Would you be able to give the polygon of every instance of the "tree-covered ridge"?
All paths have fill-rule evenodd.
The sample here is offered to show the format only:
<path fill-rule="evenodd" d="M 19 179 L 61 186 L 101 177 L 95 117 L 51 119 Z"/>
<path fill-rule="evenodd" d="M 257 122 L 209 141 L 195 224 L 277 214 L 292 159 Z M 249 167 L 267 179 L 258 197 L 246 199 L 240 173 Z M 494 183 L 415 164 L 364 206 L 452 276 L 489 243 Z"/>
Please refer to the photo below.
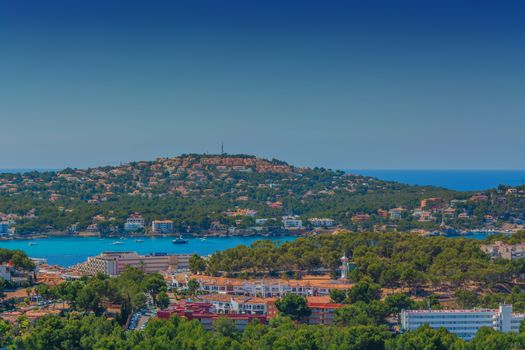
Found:
<path fill-rule="evenodd" d="M 127 217 L 134 212 L 140 212 L 148 222 L 155 219 L 173 219 L 178 231 L 191 230 L 195 232 L 208 229 L 214 225 L 233 226 L 244 229 L 254 226 L 254 217 L 230 217 L 224 213 L 240 208 L 255 210 L 257 218 L 277 218 L 266 225 L 280 227 L 280 217 L 291 213 L 299 215 L 304 219 L 314 217 L 328 217 L 344 227 L 356 230 L 386 229 L 437 228 L 441 221 L 445 207 L 450 206 L 453 199 L 457 201 L 444 218 L 446 224 L 460 228 L 479 227 L 489 223 L 497 225 L 514 222 L 521 217 L 525 206 L 525 199 L 520 192 L 506 192 L 506 188 L 488 191 L 481 200 L 467 201 L 471 194 L 427 186 L 412 186 L 321 168 L 298 168 L 277 160 L 268 160 L 245 155 L 200 155 L 193 154 L 170 158 L 160 158 L 154 161 L 133 162 L 118 166 L 110 166 L 87 169 L 66 169 L 56 172 L 31 172 L 23 174 L 0 174 L 0 217 L 15 220 L 17 232 L 22 234 L 34 231 L 64 231 L 76 223 L 80 231 L 95 222 L 102 232 L 121 229 Z M 430 203 L 422 209 L 430 214 L 430 220 L 422 220 L 412 212 L 421 206 L 421 199 L 438 198 L 440 205 Z M 389 217 L 387 209 L 404 207 L 401 217 L 393 220 Z"/>
<path fill-rule="evenodd" d="M 501 302 L 511 302 L 517 311 L 525 311 L 525 293 L 516 285 L 510 294 L 502 295 L 489 292 L 495 283 L 511 281 L 512 274 L 523 271 L 523 262 L 492 261 L 479 250 L 480 242 L 462 239 L 455 240 L 438 237 L 421 237 L 409 234 L 349 233 L 304 238 L 278 246 L 268 241 L 255 242 L 251 247 L 240 246 L 214 255 L 208 260 L 194 257 L 191 262 L 191 269 L 212 270 L 215 264 L 224 263 L 221 268 L 226 269 L 234 261 L 242 261 L 235 268 L 249 276 L 258 273 L 273 274 L 272 265 L 279 255 L 297 261 L 290 272 L 302 272 L 295 269 L 315 270 L 324 266 L 336 265 L 343 251 L 350 256 L 355 268 L 351 274 L 352 288 L 347 292 L 335 290 L 329 294 L 333 302 L 345 304 L 335 314 L 333 326 L 319 326 L 303 324 L 311 312 L 304 297 L 288 293 L 275 303 L 281 315 L 271 319 L 267 325 L 253 322 L 241 333 L 228 318 L 219 318 L 213 321 L 213 331 L 206 331 L 199 322 L 174 317 L 169 320 L 151 319 L 144 331 L 123 331 L 129 314 L 144 307 L 148 295 L 163 309 L 169 302 L 164 279 L 158 274 L 146 274 L 136 268 L 127 268 L 119 277 L 111 278 L 102 274 L 65 282 L 53 287 L 37 285 L 33 292 L 53 304 L 66 302 L 70 307 L 63 309 L 61 316 L 45 316 L 33 324 L 22 315 L 14 325 L 0 320 L 0 346 L 9 349 L 65 349 L 69 350 L 108 349 L 122 350 L 157 349 L 356 349 L 400 350 L 409 349 L 503 349 L 520 349 L 525 347 L 525 333 L 505 334 L 489 329 L 482 329 L 471 342 L 466 342 L 442 329 L 434 329 L 424 326 L 413 332 L 398 335 L 392 327 L 401 309 L 443 308 L 433 294 L 420 299 L 421 286 L 441 283 L 451 285 L 458 306 L 468 308 L 483 306 L 494 308 Z M 400 280 L 390 286 L 398 286 L 408 282 L 414 293 L 396 293 L 383 296 L 382 288 L 388 287 L 381 278 L 382 271 L 398 271 Z M 120 311 L 112 321 L 106 317 L 108 305 L 120 305 Z M 477 284 L 482 286 L 485 294 L 482 299 L 475 291 L 459 288 Z M 5 261 L 13 261 L 16 251 L 1 252 Z M 436 273 L 448 263 L 450 269 L 444 274 Z M 191 297 L 195 297 L 197 286 L 189 286 Z M 315 254 L 321 257 L 314 266 L 310 265 Z M 252 270 L 255 263 L 265 256 L 269 257 Z M 402 276 L 404 270 L 411 271 Z M 179 291 L 171 290 L 176 296 Z"/>
<path fill-rule="evenodd" d="M 311 326 L 294 323 L 291 319 L 281 317 L 273 318 L 267 326 L 255 322 L 248 325 L 245 332 L 239 333 L 229 319 L 219 318 L 213 322 L 213 331 L 209 332 L 205 331 L 198 321 L 189 321 L 175 317 L 169 320 L 151 320 L 144 331 L 125 332 L 116 322 L 92 315 L 85 316 L 72 314 L 67 317 L 47 316 L 32 324 L 23 321 L 14 326 L 0 320 L 0 345 L 15 350 L 169 350 L 173 349 L 190 350 L 218 349 L 245 350 L 388 350 L 416 350 L 425 349 L 448 350 L 509 350 L 525 348 L 525 333 L 502 333 L 489 329 L 481 329 L 472 341 L 466 342 L 449 333 L 444 329 L 434 329 L 424 326 L 415 331 L 399 335 L 392 334 L 383 326 Z"/>
<path fill-rule="evenodd" d="M 351 264 L 356 267 L 349 273 L 353 281 L 368 280 L 387 288 L 398 287 L 436 286 L 440 284 L 459 286 L 475 283 L 487 286 L 500 282 L 510 281 L 513 276 L 525 272 L 525 264 L 521 260 L 507 261 L 493 261 L 479 249 L 482 241 L 463 239 L 453 239 L 441 237 L 422 237 L 414 234 L 398 233 L 343 233 L 335 235 L 322 235 L 300 238 L 294 241 L 278 244 L 267 241 L 259 241 L 248 247 L 242 246 L 218 252 L 212 255 L 201 269 L 211 274 L 237 276 L 241 273 L 247 277 L 262 273 L 271 275 L 315 272 L 317 271 L 330 272 L 335 276 L 339 273 L 340 259 L 344 253 L 351 257 Z"/>

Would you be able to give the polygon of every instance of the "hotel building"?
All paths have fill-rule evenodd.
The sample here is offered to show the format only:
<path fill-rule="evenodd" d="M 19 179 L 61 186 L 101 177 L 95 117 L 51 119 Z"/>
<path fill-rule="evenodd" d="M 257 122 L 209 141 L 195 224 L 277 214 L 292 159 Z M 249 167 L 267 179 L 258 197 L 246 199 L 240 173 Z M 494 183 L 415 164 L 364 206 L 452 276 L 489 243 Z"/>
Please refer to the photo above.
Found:
<path fill-rule="evenodd" d="M 439 328 L 444 327 L 450 332 L 463 339 L 468 340 L 472 339 L 481 327 L 489 327 L 501 332 L 518 332 L 521 322 L 525 317 L 525 315 L 512 313 L 512 305 L 500 305 L 499 309 L 495 310 L 489 309 L 455 310 L 403 310 L 401 313 L 401 329 L 405 331 L 417 330 L 422 325 L 427 324 L 432 328 Z"/>
<path fill-rule="evenodd" d="M 135 267 L 147 273 L 152 273 L 170 271 L 187 271 L 189 267 L 190 254 L 185 254 L 169 255 L 165 253 L 155 253 L 147 255 L 140 255 L 135 252 L 104 252 L 97 256 L 93 257 L 89 257 L 87 261 L 74 266 L 73 269 L 77 270 L 85 274 L 94 275 L 98 273 L 102 273 L 111 276 L 116 276 L 123 272 L 127 266 Z"/>

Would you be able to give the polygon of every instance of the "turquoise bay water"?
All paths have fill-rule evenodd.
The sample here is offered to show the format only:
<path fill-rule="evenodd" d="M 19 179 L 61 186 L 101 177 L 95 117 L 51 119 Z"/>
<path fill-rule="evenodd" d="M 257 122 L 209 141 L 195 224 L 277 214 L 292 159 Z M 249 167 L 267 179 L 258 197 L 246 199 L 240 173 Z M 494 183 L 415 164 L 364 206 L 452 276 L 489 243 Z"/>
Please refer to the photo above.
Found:
<path fill-rule="evenodd" d="M 195 253 L 201 255 L 208 255 L 220 250 L 231 248 L 242 244 L 249 245 L 258 240 L 264 239 L 276 242 L 282 242 L 294 240 L 296 236 L 285 236 L 281 237 L 210 237 L 203 241 L 199 238 L 188 238 L 189 244 L 172 244 L 173 237 L 160 237 L 156 238 L 146 237 L 140 237 L 144 242 L 140 243 L 136 242 L 134 237 L 123 240 L 112 238 L 84 237 L 56 237 L 28 240 L 22 240 L 0 241 L 0 248 L 17 249 L 25 251 L 29 256 L 37 258 L 46 258 L 49 264 L 64 266 L 70 266 L 86 260 L 90 256 L 94 256 L 106 251 L 135 251 L 142 254 L 155 253 L 164 253 L 180 254 Z M 114 241 L 120 241 L 124 244 L 114 245 Z M 29 245 L 30 241 L 34 245 Z"/>

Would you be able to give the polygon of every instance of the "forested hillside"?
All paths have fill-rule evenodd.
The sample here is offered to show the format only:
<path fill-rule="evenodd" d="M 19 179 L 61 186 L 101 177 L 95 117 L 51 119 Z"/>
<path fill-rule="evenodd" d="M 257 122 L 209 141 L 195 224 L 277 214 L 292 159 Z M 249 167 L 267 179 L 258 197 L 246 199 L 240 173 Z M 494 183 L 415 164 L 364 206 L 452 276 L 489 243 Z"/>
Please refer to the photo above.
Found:
<path fill-rule="evenodd" d="M 404 230 L 419 228 L 431 230 L 437 228 L 443 220 L 447 225 L 458 228 L 495 227 L 521 223 L 525 203 L 525 193 L 521 190 L 502 187 L 477 195 L 432 187 L 412 186 L 321 168 L 298 168 L 277 160 L 267 160 L 245 155 L 184 155 L 177 157 L 130 163 L 118 166 L 83 169 L 66 169 L 56 172 L 33 172 L 21 174 L 0 174 L 0 219 L 13 221 L 18 234 L 50 231 L 83 230 L 95 223 L 101 232 L 118 232 L 130 214 L 138 212 L 149 222 L 155 219 L 173 219 L 177 231 L 201 232 L 213 228 L 235 227 L 241 231 L 255 227 L 255 218 L 270 218 L 263 228 L 267 232 L 281 227 L 281 215 L 298 214 L 303 220 L 314 217 L 325 217 L 335 220 L 335 224 L 353 230 Z M 393 214 L 388 211 L 397 207 L 400 212 Z"/>

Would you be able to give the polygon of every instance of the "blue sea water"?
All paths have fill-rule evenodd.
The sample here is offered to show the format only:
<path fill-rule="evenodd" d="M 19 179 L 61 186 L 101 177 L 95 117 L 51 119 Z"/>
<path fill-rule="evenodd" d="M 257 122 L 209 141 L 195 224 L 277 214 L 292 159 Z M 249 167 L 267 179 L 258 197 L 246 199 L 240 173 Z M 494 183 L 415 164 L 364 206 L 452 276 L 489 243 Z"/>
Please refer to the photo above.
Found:
<path fill-rule="evenodd" d="M 86 260 L 90 256 L 94 256 L 106 251 L 135 251 L 142 254 L 165 252 L 175 254 L 188 254 L 195 253 L 201 255 L 208 255 L 220 250 L 228 249 L 242 244 L 249 245 L 258 240 L 265 239 L 277 242 L 284 242 L 294 240 L 296 236 L 270 237 L 266 238 L 260 237 L 252 237 L 233 236 L 229 237 L 210 237 L 205 240 L 198 238 L 188 238 L 188 244 L 172 244 L 173 237 L 160 237 L 156 238 L 146 237 L 140 237 L 144 242 L 140 243 L 136 242 L 136 238 L 128 238 L 124 240 L 112 238 L 84 237 L 54 237 L 30 240 L 16 240 L 0 241 L 0 248 L 24 250 L 30 257 L 41 258 L 46 258 L 49 264 L 54 264 L 62 266 L 70 266 Z M 114 241 L 119 241 L 124 244 L 114 245 Z"/>
<path fill-rule="evenodd" d="M 0 173 L 9 173 L 13 174 L 18 173 L 22 173 L 36 171 L 43 172 L 56 171 L 59 169 L 48 169 L 28 168 L 10 168 L 4 169 L 0 168 Z"/>
<path fill-rule="evenodd" d="M 399 182 L 412 185 L 432 185 L 460 191 L 479 191 L 494 188 L 501 184 L 513 186 L 521 185 L 525 183 L 525 170 L 346 170 L 350 173 L 375 177 L 383 180 Z"/>

